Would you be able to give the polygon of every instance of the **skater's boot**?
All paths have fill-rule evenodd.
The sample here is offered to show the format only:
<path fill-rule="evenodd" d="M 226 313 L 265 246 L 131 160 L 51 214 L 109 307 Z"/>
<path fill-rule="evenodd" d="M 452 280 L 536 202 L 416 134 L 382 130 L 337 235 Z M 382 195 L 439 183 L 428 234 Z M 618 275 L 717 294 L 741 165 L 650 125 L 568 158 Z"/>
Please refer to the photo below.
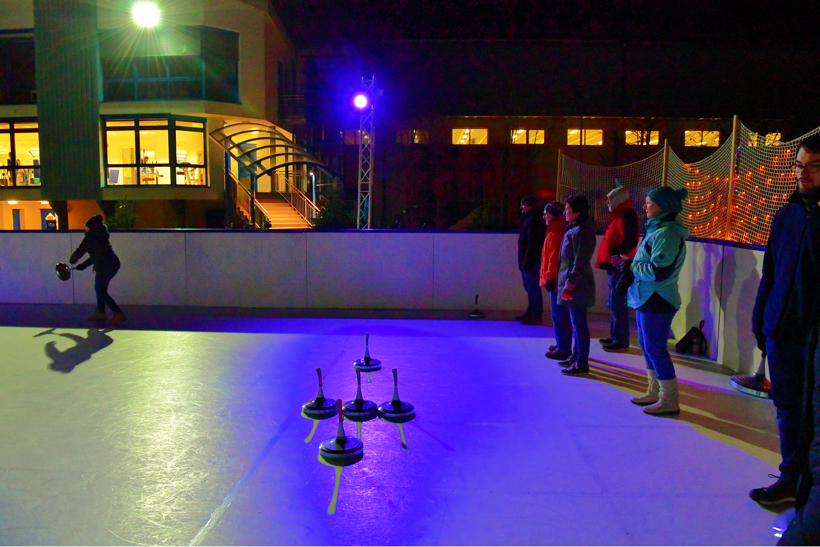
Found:
<path fill-rule="evenodd" d="M 652 415 L 670 415 L 679 414 L 680 411 L 678 397 L 678 386 L 676 378 L 669 380 L 659 380 L 659 399 L 657 403 L 643 408 L 643 412 Z"/>
<path fill-rule="evenodd" d="M 107 317 L 104 310 L 97 310 L 86 319 L 89 321 L 106 321 Z"/>
<path fill-rule="evenodd" d="M 647 374 L 648 384 L 646 393 L 644 395 L 631 398 L 631 402 L 636 405 L 643 406 L 651 405 L 657 403 L 659 399 L 659 384 L 656 371 L 652 369 L 646 369 Z"/>

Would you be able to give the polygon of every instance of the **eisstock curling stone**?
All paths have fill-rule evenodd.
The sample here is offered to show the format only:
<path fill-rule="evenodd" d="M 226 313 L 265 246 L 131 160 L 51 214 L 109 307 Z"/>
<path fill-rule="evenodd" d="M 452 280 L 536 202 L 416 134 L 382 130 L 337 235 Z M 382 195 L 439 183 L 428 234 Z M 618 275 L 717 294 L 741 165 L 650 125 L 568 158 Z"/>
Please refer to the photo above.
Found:
<path fill-rule="evenodd" d="M 372 401 L 363 399 L 361 388 L 361 372 L 356 369 L 357 381 L 357 390 L 356 399 L 343 403 L 342 410 L 344 417 L 350 421 L 357 422 L 365 422 L 373 419 L 378 416 L 378 406 Z"/>
<path fill-rule="evenodd" d="M 767 399 L 771 399 L 771 384 L 765 375 L 766 354 L 764 353 L 762 356 L 756 371 L 750 375 L 735 375 L 730 380 L 731 387 L 743 393 L 757 397 Z"/>
<path fill-rule="evenodd" d="M 334 401 L 326 399 L 323 393 L 323 382 L 320 368 L 316 368 L 319 383 L 317 397 L 303 404 L 302 409 L 306 417 L 316 420 L 321 420 L 333 417 L 337 414 L 338 410 Z"/>
<path fill-rule="evenodd" d="M 66 281 L 70 279 L 71 275 L 71 268 L 67 264 L 63 262 L 59 262 L 55 267 L 56 272 L 57 276 L 60 280 Z"/>
<path fill-rule="evenodd" d="M 344 416 L 342 410 L 342 403 L 341 399 L 337 399 L 336 404 L 339 420 L 339 424 L 336 437 L 324 441 L 320 444 L 319 453 L 319 457 L 327 464 L 337 467 L 344 467 L 352 465 L 360 461 L 363 457 L 363 445 L 362 441 L 354 437 L 349 437 L 345 435 L 344 426 Z"/>
<path fill-rule="evenodd" d="M 393 399 L 378 406 L 378 414 L 381 419 L 387 422 L 401 424 L 412 420 L 416 417 L 414 406 L 407 402 L 400 400 L 398 392 L 397 381 L 397 369 L 392 369 L 394 380 L 394 390 Z"/>
<path fill-rule="evenodd" d="M 475 297 L 475 304 L 476 308 L 470 312 L 469 317 L 472 318 L 484 318 L 485 314 L 477 307 L 479 295 L 477 294 Z"/>
<path fill-rule="evenodd" d="M 369 351 L 369 333 L 366 333 L 366 345 L 364 358 L 354 361 L 353 368 L 358 371 L 367 373 L 367 381 L 370 382 L 369 373 L 381 370 L 382 366 L 380 360 L 371 358 Z"/>

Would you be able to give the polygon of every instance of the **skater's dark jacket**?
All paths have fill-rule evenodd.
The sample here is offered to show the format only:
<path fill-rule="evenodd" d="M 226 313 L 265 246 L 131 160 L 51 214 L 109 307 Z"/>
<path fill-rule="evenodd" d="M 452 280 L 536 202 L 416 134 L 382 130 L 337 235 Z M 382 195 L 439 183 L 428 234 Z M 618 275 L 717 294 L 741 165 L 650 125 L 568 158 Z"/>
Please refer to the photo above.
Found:
<path fill-rule="evenodd" d="M 589 308 L 595 305 L 595 284 L 592 261 L 596 245 L 596 236 L 594 218 L 590 217 L 583 221 L 579 219 L 569 224 L 568 229 L 562 242 L 559 270 L 558 288 L 559 294 L 563 291 L 567 284 L 573 285 L 573 300 L 559 299 L 558 304 L 567 307 L 582 307 Z"/>
<path fill-rule="evenodd" d="M 540 268 L 541 262 L 541 255 L 546 233 L 546 227 L 545 223 L 540 216 L 540 209 L 534 208 L 523 214 L 523 221 L 519 236 L 518 245 L 518 266 L 520 271 L 530 271 L 536 268 Z"/>
<path fill-rule="evenodd" d="M 120 262 L 109 241 L 109 233 L 107 227 L 101 223 L 89 228 L 82 241 L 78 247 L 70 257 L 70 263 L 74 264 L 88 252 L 89 258 L 77 266 L 76 269 L 81 270 L 93 265 L 96 272 L 109 272 L 118 270 L 120 266 Z"/>
<path fill-rule="evenodd" d="M 779 342 L 800 346 L 805 345 L 811 325 L 816 324 L 820 314 L 820 234 L 820 207 L 815 203 L 808 211 L 796 190 L 781 209 L 775 215 L 765 253 L 762 273 L 753 313 L 753 331 L 758 338 L 762 334 Z"/>

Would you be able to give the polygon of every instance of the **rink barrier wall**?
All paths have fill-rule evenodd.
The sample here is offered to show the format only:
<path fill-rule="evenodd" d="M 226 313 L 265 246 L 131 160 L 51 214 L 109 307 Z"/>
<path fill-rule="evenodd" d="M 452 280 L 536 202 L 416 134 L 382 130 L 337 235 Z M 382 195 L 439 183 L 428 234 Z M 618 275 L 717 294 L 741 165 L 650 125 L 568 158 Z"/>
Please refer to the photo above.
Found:
<path fill-rule="evenodd" d="M 110 287 L 119 304 L 269 308 L 415 309 L 472 309 L 476 293 L 480 295 L 479 307 L 485 310 L 524 311 L 527 300 L 517 266 L 517 234 L 409 231 L 271 231 L 150 230 L 113 232 L 110 240 L 124 265 Z M 729 368 L 746 373 L 754 369 L 760 355 L 750 331 L 752 309 L 762 269 L 763 248 L 720 241 L 695 239 L 687 241 L 687 257 L 679 279 L 683 304 L 672 325 L 672 338 L 678 339 L 704 319 L 704 331 L 709 342 L 709 358 Z M 64 283 L 55 276 L 54 264 L 67 259 L 83 238 L 84 232 L 0 232 L 0 303 L 59 304 L 95 304 L 92 270 L 76 272 Z M 592 311 L 607 313 L 607 273 L 595 268 L 597 303 Z"/>

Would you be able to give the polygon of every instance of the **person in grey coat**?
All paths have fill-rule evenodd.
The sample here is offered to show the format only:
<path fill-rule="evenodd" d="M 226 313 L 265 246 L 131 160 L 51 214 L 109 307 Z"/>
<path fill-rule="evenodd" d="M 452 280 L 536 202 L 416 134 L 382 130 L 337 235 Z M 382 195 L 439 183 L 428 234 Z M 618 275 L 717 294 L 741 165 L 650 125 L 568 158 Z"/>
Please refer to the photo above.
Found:
<path fill-rule="evenodd" d="M 590 333 L 587 317 L 587 310 L 595 304 L 595 284 L 592 266 L 592 260 L 596 245 L 596 234 L 588 200 L 582 195 L 574 195 L 565 200 L 565 218 L 569 227 L 563 239 L 559 267 L 558 288 L 561 292 L 558 304 L 569 308 L 573 331 L 573 343 L 572 355 L 568 360 L 559 362 L 559 366 L 564 367 L 561 372 L 566 375 L 588 374 L 589 368 Z"/>

